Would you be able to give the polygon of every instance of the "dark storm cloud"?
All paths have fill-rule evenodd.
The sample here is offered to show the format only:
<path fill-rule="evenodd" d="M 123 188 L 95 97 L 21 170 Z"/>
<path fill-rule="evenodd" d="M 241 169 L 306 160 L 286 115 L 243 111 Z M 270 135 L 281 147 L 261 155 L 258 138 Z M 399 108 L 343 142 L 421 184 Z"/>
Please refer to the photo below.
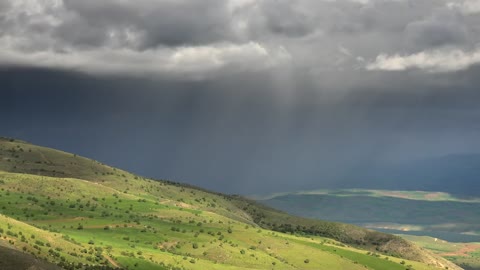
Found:
<path fill-rule="evenodd" d="M 250 25 L 254 28 L 264 26 L 264 33 L 270 31 L 271 33 L 293 37 L 299 37 L 307 35 L 313 32 L 318 26 L 315 22 L 313 14 L 302 6 L 301 2 L 297 1 L 277 0 L 266 0 L 259 3 L 257 16 L 262 20 L 256 25 Z M 254 17 L 252 21 L 255 22 Z"/>
<path fill-rule="evenodd" d="M 453 13 L 446 9 L 442 9 L 437 11 L 433 14 L 425 19 L 412 22 L 407 25 L 406 30 L 407 39 L 411 47 L 425 49 L 446 45 L 464 45 L 468 42 L 469 36 L 468 27 L 463 21 L 464 19 L 456 13 Z"/>
<path fill-rule="evenodd" d="M 326 187 L 348 187 L 375 184 L 377 179 L 370 181 L 364 177 L 380 164 L 444 155 L 450 153 L 480 151 L 477 139 L 480 134 L 478 123 L 480 112 L 475 101 L 480 98 L 480 93 L 475 88 L 480 82 L 476 75 L 478 69 L 450 75 L 441 82 L 427 74 L 392 74 L 377 80 L 377 84 L 351 89 L 342 97 L 332 97 L 319 93 L 314 84 L 298 82 L 297 98 L 288 100 L 288 104 L 279 100 L 277 85 L 268 80 L 268 74 L 242 74 L 209 81 L 188 82 L 175 80 L 135 79 L 112 77 L 94 77 L 57 71 L 23 70 L 7 69 L 2 72 L 0 78 L 3 90 L 0 105 L 4 134 L 88 156 L 149 176 L 183 181 L 221 191 L 240 193 L 252 193 Z"/>
<path fill-rule="evenodd" d="M 359 69 L 402 70 L 416 68 L 437 72 L 463 69 L 479 62 L 477 58 L 479 37 L 475 16 L 464 11 L 469 1 L 457 6 L 445 0 L 400 1 L 370 0 L 317 1 L 250 0 L 162 1 L 144 0 L 132 2 L 117 0 L 98 1 L 39 0 L 35 1 L 6 1 L 0 12 L 2 28 L 0 61 L 13 64 L 72 69 L 86 72 L 119 73 L 152 74 L 189 75 L 196 79 L 221 74 L 225 68 L 233 72 L 253 66 L 263 69 L 291 69 L 314 70 Z M 463 65 L 452 65 L 450 59 L 457 51 L 464 54 Z"/>
<path fill-rule="evenodd" d="M 148 49 L 164 45 L 169 46 L 207 44 L 223 41 L 228 41 L 236 39 L 232 33 L 231 23 L 227 6 L 228 2 L 219 0 L 195 1 L 152 1 L 148 0 L 136 1 L 85 1 L 65 0 L 65 8 L 69 15 L 58 29 L 58 35 L 68 42 L 75 45 L 83 45 L 98 46 L 107 42 L 110 38 L 112 29 L 119 28 L 127 29 L 138 35 L 141 40 L 137 46 L 141 49 Z"/>
<path fill-rule="evenodd" d="M 377 167 L 388 163 L 465 152 L 480 152 L 478 123 L 480 119 L 479 101 L 480 20 L 473 1 L 422 0 L 418 1 L 398 0 L 288 1 L 284 0 L 130 1 L 11 0 L 0 2 L 0 116 L 3 134 L 78 153 L 149 176 L 185 181 L 221 191 L 248 193 L 322 187 L 354 186 Z"/>

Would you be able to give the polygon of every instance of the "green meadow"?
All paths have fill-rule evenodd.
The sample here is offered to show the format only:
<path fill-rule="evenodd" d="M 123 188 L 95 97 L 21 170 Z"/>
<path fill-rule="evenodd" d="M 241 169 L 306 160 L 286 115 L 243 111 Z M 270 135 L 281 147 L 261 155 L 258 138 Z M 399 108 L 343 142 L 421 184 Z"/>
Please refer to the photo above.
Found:
<path fill-rule="evenodd" d="M 374 190 L 362 189 L 347 189 L 343 190 L 319 190 L 258 196 L 252 196 L 260 202 L 295 215 L 321 218 L 354 224 L 390 233 L 399 234 L 406 239 L 438 255 L 446 258 L 456 263 L 466 269 L 480 269 L 478 255 L 480 248 L 480 202 L 480 198 L 457 196 L 443 192 Z M 461 252 L 466 246 L 471 247 L 467 252 Z"/>
<path fill-rule="evenodd" d="M 25 256 L 54 264 L 64 269 L 283 269 L 343 269 L 347 270 L 368 269 L 459 269 L 457 266 L 398 237 L 372 231 L 349 225 L 295 217 L 238 196 L 231 196 L 210 192 L 202 189 L 168 181 L 148 179 L 75 155 L 12 140 L 0 140 L 0 245 L 16 252 L 17 256 L 9 256 L 12 267 Z"/>

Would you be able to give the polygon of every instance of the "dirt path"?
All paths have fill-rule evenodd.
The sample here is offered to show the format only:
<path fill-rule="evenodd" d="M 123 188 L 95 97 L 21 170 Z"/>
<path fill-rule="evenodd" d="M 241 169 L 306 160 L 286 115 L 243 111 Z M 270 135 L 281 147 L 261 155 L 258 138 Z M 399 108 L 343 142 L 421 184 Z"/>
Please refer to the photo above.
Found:
<path fill-rule="evenodd" d="M 463 247 L 456 251 L 443 253 L 439 254 L 441 256 L 459 256 L 466 257 L 471 256 L 470 253 L 480 249 L 480 244 L 465 244 Z"/>
<path fill-rule="evenodd" d="M 121 265 L 120 265 L 114 260 L 109 256 L 107 255 L 103 255 L 106 260 L 115 267 L 117 268 L 121 268 Z"/>

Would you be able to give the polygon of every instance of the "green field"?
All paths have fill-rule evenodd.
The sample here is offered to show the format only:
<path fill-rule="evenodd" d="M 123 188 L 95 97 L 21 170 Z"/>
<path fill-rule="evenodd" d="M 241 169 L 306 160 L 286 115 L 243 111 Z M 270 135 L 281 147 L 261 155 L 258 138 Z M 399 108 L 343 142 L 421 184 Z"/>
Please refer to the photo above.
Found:
<path fill-rule="evenodd" d="M 355 226 L 295 217 L 237 196 L 228 196 L 173 182 L 148 179 L 79 156 L 4 138 L 0 143 L 0 245 L 21 256 L 7 256 L 4 269 L 19 269 L 19 261 L 25 261 L 25 255 L 33 262 L 38 258 L 68 269 L 267 269 L 421 269 L 459 269 L 449 262 L 421 249 L 399 237 L 368 230 Z M 50 269 L 46 264 L 38 269 Z"/>
<path fill-rule="evenodd" d="M 480 269 L 480 243 L 453 243 L 440 239 L 426 236 L 422 236 L 402 235 L 404 238 L 416 243 L 420 246 L 430 250 L 437 254 L 445 257 L 466 269 L 467 270 L 476 270 Z"/>
<path fill-rule="evenodd" d="M 476 242 L 480 242 L 480 199 L 471 197 L 465 198 L 442 192 L 373 190 L 350 189 L 346 190 L 321 190 L 256 196 L 252 197 L 268 205 L 285 211 L 291 214 L 332 220 L 349 223 L 394 234 L 408 235 L 407 239 L 417 244 L 459 264 L 468 269 L 480 269 L 480 265 L 477 257 L 478 251 L 467 252 L 459 256 L 454 253 L 466 245 L 475 246 Z M 428 244 L 423 239 L 442 239 L 444 248 L 448 247 L 452 249 L 451 253 L 446 252 L 439 252 L 440 241 Z M 420 236 L 431 236 L 424 238 Z"/>

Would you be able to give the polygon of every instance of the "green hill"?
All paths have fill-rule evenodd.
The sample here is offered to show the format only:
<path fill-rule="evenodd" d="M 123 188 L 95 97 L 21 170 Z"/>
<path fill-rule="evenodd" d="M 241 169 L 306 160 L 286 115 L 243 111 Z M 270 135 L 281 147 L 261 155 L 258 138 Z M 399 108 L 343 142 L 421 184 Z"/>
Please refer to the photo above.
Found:
<path fill-rule="evenodd" d="M 480 243 L 454 243 L 446 241 L 442 239 L 425 236 L 401 235 L 406 239 L 407 239 L 416 243 L 420 246 L 428 249 L 439 255 L 447 258 L 456 264 L 462 267 L 467 270 L 476 270 L 480 269 Z"/>
<path fill-rule="evenodd" d="M 409 235 L 407 239 L 416 243 L 469 269 L 480 269 L 480 264 L 478 260 L 480 248 L 476 242 L 480 242 L 480 199 L 472 197 L 460 197 L 442 192 L 408 191 L 373 190 L 351 189 L 349 190 L 320 190 L 268 195 L 255 197 L 260 202 L 285 211 L 291 214 L 316 218 L 322 218 L 359 225 L 391 233 Z M 418 241 L 425 238 L 415 236 L 428 236 L 446 241 L 453 242 L 452 247 L 468 245 L 475 248 L 468 252 L 458 255 L 439 252 L 432 246 L 438 246 L 440 242 L 436 242 L 435 245 L 424 245 L 425 241 Z"/>
<path fill-rule="evenodd" d="M 229 196 L 174 182 L 148 179 L 75 155 L 3 137 L 0 142 L 0 244 L 14 249 L 33 261 L 40 259 L 67 269 L 314 269 L 439 269 L 460 269 L 453 264 L 416 246 L 402 238 L 349 225 L 296 217 L 238 196 Z M 24 261 L 20 256 L 10 256 L 10 265 Z M 39 262 L 37 269 L 45 269 Z"/>
<path fill-rule="evenodd" d="M 17 270 L 21 269 L 38 270 L 60 270 L 61 268 L 55 265 L 36 258 L 36 257 L 31 255 L 15 249 L 11 247 L 0 246 L 0 269 L 5 270 Z"/>

